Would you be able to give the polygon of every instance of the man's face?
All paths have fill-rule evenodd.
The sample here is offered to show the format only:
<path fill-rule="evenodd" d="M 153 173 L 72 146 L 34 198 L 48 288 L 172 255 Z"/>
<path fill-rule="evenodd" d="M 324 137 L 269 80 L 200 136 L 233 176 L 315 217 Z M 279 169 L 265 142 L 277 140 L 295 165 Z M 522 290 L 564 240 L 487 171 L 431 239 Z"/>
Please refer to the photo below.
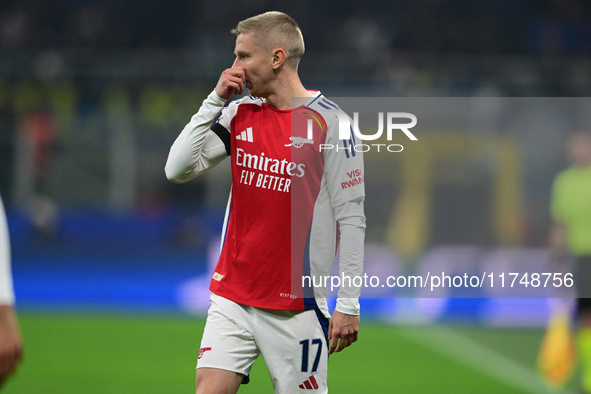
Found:
<path fill-rule="evenodd" d="M 255 33 L 251 32 L 238 34 L 236 41 L 235 52 L 236 58 L 232 67 L 243 67 L 245 71 L 246 87 L 252 96 L 261 97 L 267 97 L 268 93 L 268 83 L 274 79 L 274 72 L 272 66 L 272 62 L 273 58 L 272 53 L 264 50 L 257 45 Z"/>

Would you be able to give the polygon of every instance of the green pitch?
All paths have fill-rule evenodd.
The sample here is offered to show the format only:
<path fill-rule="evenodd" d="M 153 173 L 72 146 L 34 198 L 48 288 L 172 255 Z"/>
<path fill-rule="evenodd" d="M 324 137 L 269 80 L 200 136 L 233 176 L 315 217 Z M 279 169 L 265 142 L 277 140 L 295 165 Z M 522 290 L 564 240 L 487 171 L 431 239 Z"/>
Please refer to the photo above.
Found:
<path fill-rule="evenodd" d="M 20 320 L 25 340 L 25 359 L 18 372 L 2 389 L 4 394 L 57 393 L 113 394 L 152 393 L 194 393 L 194 368 L 204 322 L 201 318 L 145 315 L 128 317 L 120 315 L 35 314 L 30 313 L 21 314 Z M 431 326 L 427 327 L 395 326 L 373 322 L 363 322 L 359 341 L 342 353 L 333 355 L 329 358 L 329 389 L 333 393 L 548 393 L 535 371 L 535 359 L 542 334 L 541 330 L 522 330 L 494 329 L 471 326 L 453 327 Z M 242 387 L 239 393 L 272 393 L 271 383 L 263 360 L 258 359 L 251 374 L 251 383 Z M 560 393 L 575 392 L 575 382 Z"/>

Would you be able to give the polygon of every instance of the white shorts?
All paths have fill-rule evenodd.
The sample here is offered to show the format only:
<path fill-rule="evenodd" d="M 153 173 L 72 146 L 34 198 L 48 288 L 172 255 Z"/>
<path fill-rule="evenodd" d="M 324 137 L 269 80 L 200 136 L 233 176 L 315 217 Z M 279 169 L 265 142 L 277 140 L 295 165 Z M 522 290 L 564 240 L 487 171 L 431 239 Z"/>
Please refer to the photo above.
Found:
<path fill-rule="evenodd" d="M 216 368 L 235 372 L 245 375 L 244 383 L 248 382 L 251 368 L 258 356 L 262 354 L 270 374 L 275 393 L 327 393 L 328 329 L 328 319 L 317 309 L 299 312 L 262 309 L 239 304 L 211 293 L 211 302 L 203 335 L 196 368 Z"/>

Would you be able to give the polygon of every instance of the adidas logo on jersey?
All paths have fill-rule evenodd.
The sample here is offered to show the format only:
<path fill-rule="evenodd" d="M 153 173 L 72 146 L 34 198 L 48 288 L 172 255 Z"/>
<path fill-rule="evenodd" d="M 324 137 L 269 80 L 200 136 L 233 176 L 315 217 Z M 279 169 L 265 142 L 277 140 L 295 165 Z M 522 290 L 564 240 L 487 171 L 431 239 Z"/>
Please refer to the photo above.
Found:
<path fill-rule="evenodd" d="M 236 140 L 246 141 L 249 142 L 253 142 L 253 136 L 252 127 L 248 127 L 247 129 L 236 135 Z"/>
<path fill-rule="evenodd" d="M 308 390 L 317 389 L 319 388 L 318 384 L 314 376 L 315 375 L 310 375 L 310 377 L 301 384 L 299 386 L 300 389 Z"/>

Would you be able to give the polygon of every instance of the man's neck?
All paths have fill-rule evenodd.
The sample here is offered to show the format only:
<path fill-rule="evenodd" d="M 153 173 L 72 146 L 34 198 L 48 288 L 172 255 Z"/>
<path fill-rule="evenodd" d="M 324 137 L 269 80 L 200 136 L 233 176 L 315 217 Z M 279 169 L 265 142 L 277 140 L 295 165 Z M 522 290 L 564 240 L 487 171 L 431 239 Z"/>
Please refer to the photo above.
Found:
<path fill-rule="evenodd" d="M 589 157 L 581 158 L 583 157 L 580 157 L 572 159 L 572 167 L 580 169 L 584 169 L 591 168 L 591 158 Z"/>
<path fill-rule="evenodd" d="M 272 92 L 266 97 L 267 103 L 271 106 L 277 109 L 282 110 L 292 109 L 292 98 L 301 97 L 313 97 L 312 93 L 305 89 L 296 74 L 294 77 L 283 80 L 277 80 Z"/>

